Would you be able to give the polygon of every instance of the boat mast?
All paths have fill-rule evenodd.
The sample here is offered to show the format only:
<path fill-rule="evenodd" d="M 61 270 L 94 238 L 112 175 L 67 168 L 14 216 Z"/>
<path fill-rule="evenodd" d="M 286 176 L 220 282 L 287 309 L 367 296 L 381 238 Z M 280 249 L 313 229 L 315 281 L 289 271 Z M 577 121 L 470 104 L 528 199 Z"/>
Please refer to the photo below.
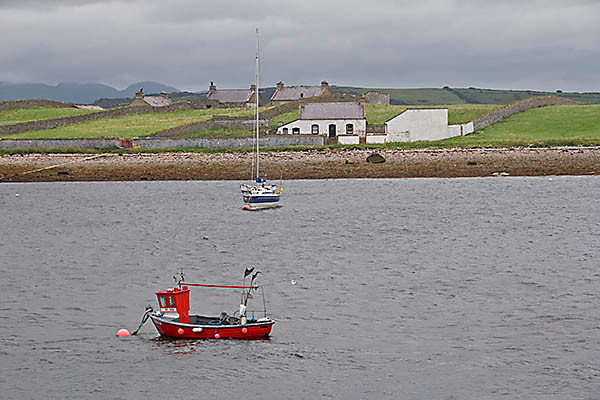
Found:
<path fill-rule="evenodd" d="M 256 83 L 255 87 L 256 87 L 255 91 L 256 101 L 256 179 L 260 178 L 259 177 L 259 31 L 256 27 Z"/>

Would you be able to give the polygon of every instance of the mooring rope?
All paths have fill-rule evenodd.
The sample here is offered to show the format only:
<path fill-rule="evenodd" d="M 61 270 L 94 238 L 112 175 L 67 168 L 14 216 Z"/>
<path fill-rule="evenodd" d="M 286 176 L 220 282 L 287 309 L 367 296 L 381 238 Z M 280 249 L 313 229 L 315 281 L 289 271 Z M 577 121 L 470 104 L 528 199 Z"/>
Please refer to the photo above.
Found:
<path fill-rule="evenodd" d="M 145 311 L 140 323 L 137 328 L 132 334 L 132 335 L 136 335 L 138 332 L 148 319 L 150 315 L 150 314 L 153 310 L 153 309 L 150 305 Z"/>

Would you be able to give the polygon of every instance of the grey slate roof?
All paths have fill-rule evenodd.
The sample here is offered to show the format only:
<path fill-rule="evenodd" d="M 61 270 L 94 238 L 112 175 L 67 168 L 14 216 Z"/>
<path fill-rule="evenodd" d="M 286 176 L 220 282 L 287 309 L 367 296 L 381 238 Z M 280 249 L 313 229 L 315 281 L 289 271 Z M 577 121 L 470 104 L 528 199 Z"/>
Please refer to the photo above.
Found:
<path fill-rule="evenodd" d="M 308 103 L 302 106 L 301 107 L 300 119 L 304 120 L 321 119 L 361 119 L 365 118 L 364 109 L 362 104 L 355 102 L 333 102 L 329 103 Z"/>
<path fill-rule="evenodd" d="M 168 98 L 160 96 L 144 96 L 144 101 L 150 105 L 154 107 L 161 107 L 169 105 L 172 103 L 172 100 Z"/>
<path fill-rule="evenodd" d="M 249 89 L 234 89 L 230 90 L 217 90 L 209 92 L 206 99 L 217 100 L 222 103 L 244 103 L 249 101 L 253 93 L 253 91 Z"/>
<path fill-rule="evenodd" d="M 273 97 L 270 99 L 273 101 L 289 101 L 304 98 L 316 96 L 320 96 L 324 89 L 320 86 L 285 86 L 274 93 Z"/>

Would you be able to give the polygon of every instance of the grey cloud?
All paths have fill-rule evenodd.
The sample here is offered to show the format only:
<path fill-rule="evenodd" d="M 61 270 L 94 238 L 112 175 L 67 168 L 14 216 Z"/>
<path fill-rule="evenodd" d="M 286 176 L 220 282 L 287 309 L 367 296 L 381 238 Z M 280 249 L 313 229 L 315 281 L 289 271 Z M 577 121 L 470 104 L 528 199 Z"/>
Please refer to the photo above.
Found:
<path fill-rule="evenodd" d="M 326 78 L 331 84 L 400 87 L 452 85 L 536 89 L 554 89 L 559 83 L 563 90 L 600 90 L 594 75 L 594 65 L 600 61 L 599 25 L 595 20 L 600 13 L 600 2 L 586 0 L 562 1 L 557 0 L 505 1 L 442 0 L 366 2 L 362 0 L 283 2 L 274 0 L 206 2 L 188 0 L 170 1 L 60 1 L 52 2 L 28 0 L 17 3 L 0 0 L 0 36 L 12 38 L 0 44 L 0 80 L 54 83 L 61 81 L 99 82 L 123 87 L 134 81 L 155 80 L 184 89 L 203 90 L 212 79 L 222 87 L 245 87 L 254 79 L 254 27 L 261 28 L 261 84 L 272 85 L 280 79 L 290 84 L 315 84 Z"/>

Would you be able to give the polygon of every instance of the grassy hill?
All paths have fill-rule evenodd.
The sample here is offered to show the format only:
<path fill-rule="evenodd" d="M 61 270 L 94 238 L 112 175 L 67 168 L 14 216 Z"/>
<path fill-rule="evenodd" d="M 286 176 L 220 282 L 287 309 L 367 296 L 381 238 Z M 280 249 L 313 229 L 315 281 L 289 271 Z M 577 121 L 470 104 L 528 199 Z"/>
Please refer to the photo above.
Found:
<path fill-rule="evenodd" d="M 0 125 L 6 125 L 19 123 L 33 121 L 57 118 L 76 115 L 88 114 L 97 111 L 74 108 L 51 107 L 33 107 L 29 108 L 18 108 L 14 109 L 0 110 Z"/>
<path fill-rule="evenodd" d="M 365 88 L 338 86 L 330 86 L 330 90 L 335 93 L 347 93 L 358 95 L 372 91 L 389 94 L 391 105 L 412 105 L 431 106 L 443 104 L 447 105 L 466 104 L 498 104 L 502 105 L 507 104 L 533 96 L 540 96 L 553 95 L 567 98 L 584 103 L 591 104 L 600 104 L 600 93 L 577 93 L 547 92 L 520 90 L 504 90 L 469 88 L 452 88 L 448 87 L 440 88 L 404 89 L 374 88 Z"/>
<path fill-rule="evenodd" d="M 579 106 L 565 105 L 538 108 L 516 114 L 487 128 L 463 137 L 452 138 L 445 141 L 449 146 L 486 146 L 495 147 L 565 145 L 600 145 L 600 105 L 585 105 Z"/>

